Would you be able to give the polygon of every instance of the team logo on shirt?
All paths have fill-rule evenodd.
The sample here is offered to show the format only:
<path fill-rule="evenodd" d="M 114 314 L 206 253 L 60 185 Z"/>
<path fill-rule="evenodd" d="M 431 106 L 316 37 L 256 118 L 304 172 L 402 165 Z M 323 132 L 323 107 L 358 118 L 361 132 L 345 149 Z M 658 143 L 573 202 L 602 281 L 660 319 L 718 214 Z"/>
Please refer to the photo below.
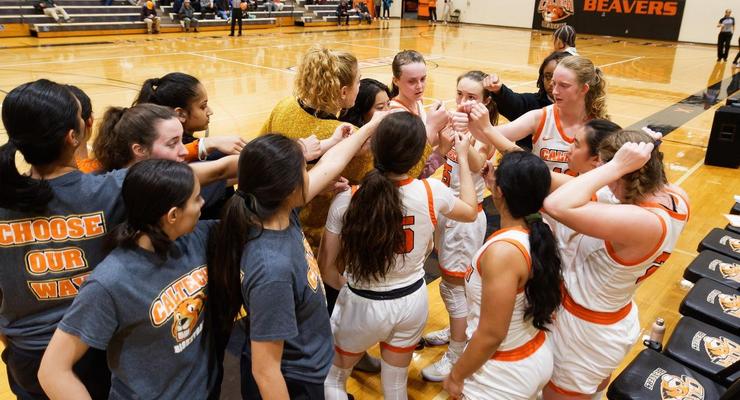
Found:
<path fill-rule="evenodd" d="M 738 318 L 740 318 L 740 296 L 732 294 L 719 294 L 717 297 L 723 312 Z"/>
<path fill-rule="evenodd" d="M 721 336 L 717 337 L 705 336 L 703 339 L 704 348 L 712 363 L 725 367 L 728 367 L 739 360 L 740 360 L 740 345 L 739 345 L 733 341 Z"/>
<path fill-rule="evenodd" d="M 661 400 L 704 400 L 704 388 L 696 379 L 685 375 L 679 376 L 668 374 L 666 374 L 661 377 Z"/>
<path fill-rule="evenodd" d="M 189 346 L 202 331 L 203 327 L 202 315 L 207 297 L 205 291 L 207 284 L 207 266 L 200 266 L 169 284 L 150 305 L 150 320 L 153 326 L 158 328 L 164 326 L 171 318 L 172 324 L 170 329 L 173 338 L 176 343 L 173 347 L 174 353 L 179 353 Z"/>
<path fill-rule="evenodd" d="M 311 248 L 304 235 L 303 240 L 306 261 L 308 266 L 307 273 L 307 281 L 310 288 L 315 292 L 317 292 L 321 281 L 320 271 L 318 265 Z"/>
<path fill-rule="evenodd" d="M 737 282 L 740 282 L 740 264 L 734 263 L 729 263 L 719 262 L 718 264 L 719 270 L 723 278 Z"/>

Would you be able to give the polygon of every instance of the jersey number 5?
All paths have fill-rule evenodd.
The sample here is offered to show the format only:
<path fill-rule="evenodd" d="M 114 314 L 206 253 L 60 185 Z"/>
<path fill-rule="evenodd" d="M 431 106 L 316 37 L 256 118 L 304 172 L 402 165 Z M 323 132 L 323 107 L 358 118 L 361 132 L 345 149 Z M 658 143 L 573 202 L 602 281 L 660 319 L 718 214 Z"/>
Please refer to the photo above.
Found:
<path fill-rule="evenodd" d="M 403 230 L 404 234 L 404 242 L 402 247 L 398 253 L 401 254 L 407 254 L 414 250 L 414 231 L 409 227 L 415 223 L 415 216 L 407 216 L 402 219 Z"/>

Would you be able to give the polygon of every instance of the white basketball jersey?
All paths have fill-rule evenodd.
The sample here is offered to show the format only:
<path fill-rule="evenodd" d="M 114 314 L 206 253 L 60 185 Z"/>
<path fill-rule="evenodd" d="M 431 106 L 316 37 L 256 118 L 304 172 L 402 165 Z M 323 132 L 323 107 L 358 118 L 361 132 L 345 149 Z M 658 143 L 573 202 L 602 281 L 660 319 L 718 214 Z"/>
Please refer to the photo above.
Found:
<path fill-rule="evenodd" d="M 543 108 L 543 117 L 533 137 L 533 148 L 532 152 L 545 161 L 551 171 L 571 174 L 568 168 L 568 155 L 571 143 L 575 140 L 573 132 L 565 132 L 562 128 L 558 113 L 557 107 L 553 104 Z"/>
<path fill-rule="evenodd" d="M 396 99 L 396 98 L 392 98 L 389 103 L 389 110 L 396 110 L 400 109 L 420 117 L 426 126 L 427 120 L 426 122 L 427 116 L 422 101 L 417 101 L 417 107 L 418 111 L 410 109 Z"/>
<path fill-rule="evenodd" d="M 456 150 L 454 148 L 447 153 L 445 162 L 443 169 L 442 182 L 450 188 L 457 197 L 460 193 L 460 178 L 461 168 L 459 163 L 458 163 Z M 484 179 L 480 173 L 473 173 L 472 175 L 477 197 L 477 202 L 480 203 L 483 201 L 486 187 Z M 465 171 L 466 173 L 470 173 L 470 171 Z"/>
<path fill-rule="evenodd" d="M 564 253 L 572 256 L 563 258 L 563 274 L 566 288 L 571 298 L 579 305 L 593 311 L 608 312 L 618 311 L 630 303 L 637 288 L 642 281 L 654 273 L 669 257 L 688 219 L 689 213 L 689 205 L 679 194 L 669 191 L 675 207 L 671 211 L 661 205 L 653 203 L 644 203 L 640 205 L 650 211 L 659 219 L 663 228 L 663 236 L 651 254 L 641 260 L 622 260 L 615 254 L 609 242 L 581 234 L 576 234 L 568 240 L 559 242 L 569 247 Z M 568 230 L 555 229 L 554 234 L 559 235 Z"/>
<path fill-rule="evenodd" d="M 467 273 L 465 286 L 469 312 L 467 320 L 467 337 L 471 338 L 478 326 L 480 319 L 480 315 L 482 295 L 482 281 L 481 274 L 486 272 L 481 270 L 480 258 L 489 246 L 498 241 L 504 241 L 515 245 L 522 253 L 528 262 L 531 271 L 531 262 L 529 240 L 529 232 L 522 228 L 506 228 L 495 232 L 477 252 L 473 258 L 472 264 Z M 531 319 L 525 321 L 524 314 L 528 305 L 524 291 L 520 289 L 517 294 L 511 320 L 507 334 L 497 351 L 505 351 L 519 347 L 533 339 L 540 331 L 532 325 Z"/>
<path fill-rule="evenodd" d="M 439 180 L 433 179 L 426 180 L 409 179 L 398 182 L 400 195 L 404 209 L 403 227 L 406 239 L 404 247 L 395 258 L 394 265 L 382 281 L 372 282 L 355 281 L 349 273 L 345 272 L 348 282 L 353 288 L 380 291 L 386 291 L 407 286 L 424 277 L 424 263 L 433 248 L 433 236 L 438 215 L 448 213 L 454 205 L 456 198 L 450 189 L 444 186 Z M 351 198 L 351 191 L 347 191 L 338 195 L 331 205 L 326 225 L 326 229 L 335 234 L 340 234 L 344 220 L 344 215 L 349 205 Z M 362 221 L 362 223 L 373 223 L 373 221 Z"/>

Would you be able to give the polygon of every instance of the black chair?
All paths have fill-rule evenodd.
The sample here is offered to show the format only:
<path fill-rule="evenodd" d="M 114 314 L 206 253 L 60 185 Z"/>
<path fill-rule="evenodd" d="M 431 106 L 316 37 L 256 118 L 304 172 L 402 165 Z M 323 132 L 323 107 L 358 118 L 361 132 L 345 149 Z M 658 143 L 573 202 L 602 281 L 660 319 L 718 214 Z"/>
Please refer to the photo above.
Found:
<path fill-rule="evenodd" d="M 724 255 L 730 257 L 740 260 L 740 234 L 735 233 L 719 228 L 714 228 L 703 238 L 698 247 L 698 251 L 711 250 Z"/>
<path fill-rule="evenodd" d="M 611 400 L 702 400 L 719 399 L 725 391 L 725 388 L 693 370 L 662 354 L 650 349 L 645 349 L 624 369 L 610 385 L 607 392 L 607 398 Z"/>
<path fill-rule="evenodd" d="M 697 281 L 695 285 L 683 300 L 678 311 L 683 315 L 692 317 L 708 324 L 719 328 L 728 332 L 740 332 L 740 292 L 734 289 L 716 282 L 709 279 L 704 278 Z"/>
<path fill-rule="evenodd" d="M 737 290 L 740 289 L 740 261 L 734 259 L 715 252 L 710 250 L 705 250 L 700 253 L 689 265 L 685 270 L 683 276 L 688 281 L 695 282 L 702 278 L 707 278 L 733 288 Z"/>
<path fill-rule="evenodd" d="M 667 356 L 685 365 L 724 386 L 729 386 L 740 377 L 740 371 L 728 376 L 722 377 L 719 373 L 724 369 L 731 366 L 740 359 L 740 337 L 689 317 L 683 317 L 676 326 L 663 352 Z"/>

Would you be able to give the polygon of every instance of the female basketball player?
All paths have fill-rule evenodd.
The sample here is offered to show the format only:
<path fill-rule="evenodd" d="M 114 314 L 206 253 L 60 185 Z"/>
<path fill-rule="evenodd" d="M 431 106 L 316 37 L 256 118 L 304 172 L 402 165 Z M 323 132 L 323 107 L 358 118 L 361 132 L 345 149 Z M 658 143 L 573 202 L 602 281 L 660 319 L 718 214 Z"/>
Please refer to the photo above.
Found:
<path fill-rule="evenodd" d="M 209 232 L 215 221 L 198 221 L 203 200 L 200 196 L 200 185 L 189 165 L 169 160 L 146 160 L 132 166 L 123 182 L 122 195 L 128 214 L 127 220 L 115 228 L 112 235 L 112 244 L 115 248 L 94 270 L 60 323 L 43 357 L 39 371 L 39 379 L 47 395 L 53 399 L 82 399 L 90 395 L 73 370 L 73 366 L 90 348 L 107 350 L 108 364 L 112 372 L 111 398 L 216 398 L 218 369 L 209 341 L 211 333 L 204 325 L 207 297 L 206 247 Z"/>
<path fill-rule="evenodd" d="M 10 140 L 0 148 L 0 256 L 3 272 L 0 276 L 3 306 L 0 312 L 0 338 L 5 344 L 4 359 L 6 363 L 11 390 L 20 398 L 45 398 L 37 378 L 37 370 L 43 353 L 58 323 L 76 295 L 83 281 L 104 257 L 103 240 L 109 228 L 122 222 L 125 211 L 119 195 L 125 171 L 117 171 L 99 175 L 84 174 L 76 169 L 75 153 L 81 142 L 83 122 L 79 103 L 66 86 L 43 79 L 21 85 L 8 93 L 2 103 L 2 120 Z M 75 372 L 94 398 L 107 398 L 110 379 L 102 352 L 90 351 L 75 365 Z M 212 182 L 230 171 L 208 169 L 209 165 L 203 164 L 194 167 L 201 182 Z M 31 166 L 29 174 L 20 174 L 14 162 L 18 150 Z"/>
<path fill-rule="evenodd" d="M 607 385 L 611 374 L 632 346 L 639 333 L 639 320 L 632 299 L 638 284 L 657 270 L 668 258 L 688 218 L 689 206 L 685 194 L 680 188 L 667 184 L 660 153 L 653 145 L 654 139 L 644 132 L 622 131 L 608 137 L 600 144 L 599 155 L 603 165 L 573 179 L 561 186 L 545 200 L 544 210 L 568 230 L 570 237 L 558 239 L 567 250 L 560 252 L 567 260 L 564 264 L 565 293 L 563 307 L 553 325 L 553 349 L 556 368 L 544 394 L 546 399 L 596 398 Z M 607 185 L 620 204 L 591 201 L 593 194 Z M 559 235 L 560 227 L 552 229 Z"/>
<path fill-rule="evenodd" d="M 80 141 L 80 145 L 77 150 L 75 156 L 79 168 L 81 163 L 84 163 L 89 158 L 88 151 L 88 142 L 92 137 L 94 122 L 91 101 L 89 97 L 86 93 L 76 86 L 72 85 L 67 85 L 67 87 L 73 94 L 80 104 L 81 110 L 81 116 L 84 122 L 84 134 Z"/>
<path fill-rule="evenodd" d="M 462 223 L 440 216 L 438 228 L 435 232 L 435 241 L 441 274 L 440 295 L 450 316 L 450 324 L 448 328 L 425 335 L 425 343 L 432 345 L 439 345 L 450 342 L 448 350 L 441 359 L 423 369 L 422 374 L 425 379 L 433 381 L 441 381 L 448 375 L 450 370 L 461 354 L 467 341 L 465 332 L 468 313 L 465 291 L 465 274 L 474 254 L 483 245 L 487 224 L 486 218 L 482 205 L 485 188 L 483 177 L 478 173 L 483 167 L 486 160 L 492 156 L 491 146 L 478 142 L 475 146 L 471 146 L 468 157 L 473 177 L 478 205 L 478 214 L 474 223 Z M 458 77 L 456 101 L 458 106 L 470 101 L 482 103 L 489 109 L 490 124 L 495 125 L 498 117 L 496 106 L 489 91 L 482 86 L 488 75 L 480 71 L 470 71 Z M 459 194 L 460 174 L 468 171 L 461 171 L 457 152 L 453 150 L 446 154 L 442 182 L 452 189 L 455 194 Z"/>
<path fill-rule="evenodd" d="M 546 343 L 545 326 L 551 323 L 553 314 L 560 304 L 562 279 L 560 258 L 554 236 L 539 212 L 550 188 L 550 172 L 543 161 L 531 153 L 515 152 L 504 155 L 497 169 L 488 171 L 486 178 L 494 202 L 501 215 L 501 229 L 493 234 L 475 256 L 466 279 L 466 294 L 471 308 L 467 328 L 470 341 L 445 382 L 445 388 L 453 398 L 487 399 L 524 400 L 533 399 L 548 381 L 553 369 L 552 351 Z"/>
<path fill-rule="evenodd" d="M 352 367 L 367 349 L 380 341 L 382 359 L 381 378 L 385 399 L 406 399 L 407 368 L 426 322 L 428 310 L 423 264 L 431 249 L 430 245 L 439 214 L 454 220 L 473 222 L 478 214 L 468 159 L 468 138 L 457 139 L 458 160 L 460 164 L 460 199 L 456 198 L 451 190 L 436 180 L 418 180 L 409 175 L 409 170 L 419 162 L 426 143 L 425 129 L 421 120 L 409 112 L 392 113 L 380 124 L 371 144 L 375 165 L 374 170 L 368 173 L 354 195 L 347 191 L 338 195 L 332 203 L 320 252 L 321 270 L 329 285 L 342 288 L 331 318 L 336 354 L 325 384 L 326 399 L 347 399 L 346 382 Z"/>
<path fill-rule="evenodd" d="M 576 49 L 576 30 L 571 26 L 566 24 L 556 29 L 553 33 L 553 47 L 554 51 L 561 51 L 566 52 L 574 56 L 578 56 L 579 55 Z"/>
<path fill-rule="evenodd" d="M 344 122 L 347 122 L 359 127 L 371 120 L 375 111 L 385 111 L 389 109 L 390 91 L 386 85 L 372 78 L 362 78 L 360 84 L 358 94 L 354 105 L 341 115 L 339 119 Z"/>
<path fill-rule="evenodd" d="M 476 120 L 470 128 L 476 138 L 493 145 L 502 152 L 506 150 L 506 144 L 496 143 L 500 138 L 494 137 L 493 132 L 497 132 L 512 141 L 516 141 L 530 134 L 534 134 L 532 152 L 544 160 L 552 171 L 568 173 L 568 151 L 574 140 L 574 133 L 590 120 L 595 118 L 606 119 L 605 87 L 606 83 L 600 70 L 593 65 L 590 60 L 572 55 L 562 60 L 556 68 L 553 77 L 553 95 L 556 103 L 540 110 L 530 111 L 513 122 L 495 127 L 491 126 L 486 117 L 482 115 L 486 110 L 473 104 L 465 108 L 470 114 L 470 118 Z"/>
<path fill-rule="evenodd" d="M 205 87 L 193 76 L 179 72 L 173 72 L 158 78 L 147 79 L 142 86 L 138 95 L 133 104 L 151 103 L 172 108 L 176 113 L 184 129 L 183 143 L 190 146 L 190 153 L 198 154 L 198 159 L 204 160 L 209 153 L 216 153 L 215 158 L 230 154 L 238 154 L 245 144 L 244 140 L 237 136 L 216 136 L 200 139 L 195 138 L 194 133 L 208 129 L 210 117 L 213 113 L 208 104 L 208 97 Z"/>
<path fill-rule="evenodd" d="M 316 261 L 302 231 L 297 211 L 320 193 L 339 175 L 375 129 L 378 122 L 373 120 L 329 150 L 308 173 L 300 146 L 293 140 L 285 136 L 274 134 L 262 136 L 248 143 L 240 156 L 238 191 L 225 208 L 221 222 L 214 230 L 209 247 L 209 294 L 217 337 L 228 338 L 234 319 L 243 303 L 247 313 L 245 325 L 248 338 L 242 356 L 242 393 L 244 398 L 288 398 L 323 399 L 323 383 L 329 370 L 334 353 L 323 285 Z M 222 349 L 225 343 L 219 343 L 217 348 Z M 376 112 L 376 119 L 383 117 Z"/>

